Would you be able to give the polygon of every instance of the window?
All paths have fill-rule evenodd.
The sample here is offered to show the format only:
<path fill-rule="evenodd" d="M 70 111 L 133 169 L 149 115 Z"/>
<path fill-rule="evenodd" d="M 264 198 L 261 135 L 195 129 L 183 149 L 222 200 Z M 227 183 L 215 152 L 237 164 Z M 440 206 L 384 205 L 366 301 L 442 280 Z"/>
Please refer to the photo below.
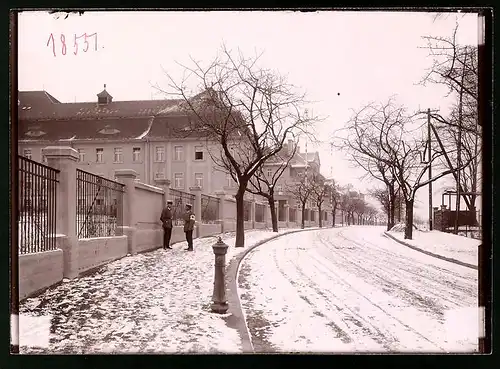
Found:
<path fill-rule="evenodd" d="M 23 156 L 27 158 L 28 159 L 32 159 L 32 153 L 31 149 L 24 149 L 23 152 Z"/>
<path fill-rule="evenodd" d="M 178 189 L 180 189 L 184 187 L 183 178 L 183 173 L 175 173 L 174 176 L 174 187 Z"/>
<path fill-rule="evenodd" d="M 96 162 L 98 163 L 102 163 L 103 161 L 103 148 L 96 148 Z"/>
<path fill-rule="evenodd" d="M 174 160 L 179 161 L 183 160 L 182 156 L 183 152 L 183 147 L 181 146 L 174 146 Z"/>
<path fill-rule="evenodd" d="M 165 147 L 161 146 L 159 146 L 155 148 L 155 161 L 160 162 L 164 162 L 165 160 Z"/>
<path fill-rule="evenodd" d="M 202 188 L 203 188 L 203 173 L 195 173 L 195 186 Z"/>
<path fill-rule="evenodd" d="M 80 162 L 84 162 L 85 160 L 85 151 L 82 149 L 78 149 L 79 161 Z"/>
<path fill-rule="evenodd" d="M 267 176 L 270 177 L 272 176 L 272 171 L 269 167 L 267 170 Z"/>
<path fill-rule="evenodd" d="M 133 150 L 133 162 L 140 162 L 141 160 L 141 149 L 137 147 L 134 147 Z"/>
<path fill-rule="evenodd" d="M 115 148 L 114 151 L 114 162 L 117 163 L 121 163 L 123 161 L 122 154 L 122 148 Z"/>
<path fill-rule="evenodd" d="M 283 191 L 282 186 L 283 185 L 277 185 L 276 188 L 276 190 L 278 193 Z"/>
<path fill-rule="evenodd" d="M 226 176 L 226 185 L 227 187 L 231 187 L 232 185 L 233 180 L 231 176 L 231 174 L 227 173 Z"/>
<path fill-rule="evenodd" d="M 155 179 L 163 179 L 165 178 L 165 174 L 164 170 L 161 169 L 159 170 L 155 173 Z"/>
<path fill-rule="evenodd" d="M 203 160 L 203 147 L 201 146 L 196 146 L 195 149 L 195 160 Z"/>

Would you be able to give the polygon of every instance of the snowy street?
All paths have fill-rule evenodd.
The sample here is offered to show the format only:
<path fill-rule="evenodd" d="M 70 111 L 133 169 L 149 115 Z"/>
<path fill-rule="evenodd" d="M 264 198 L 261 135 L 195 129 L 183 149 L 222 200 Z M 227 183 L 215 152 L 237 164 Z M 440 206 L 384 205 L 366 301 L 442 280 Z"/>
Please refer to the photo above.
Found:
<path fill-rule="evenodd" d="M 477 349 L 478 324 L 477 305 L 478 271 L 420 253 L 383 236 L 384 227 L 353 226 L 346 228 L 326 229 L 286 236 L 263 245 L 250 252 L 241 263 L 238 279 L 240 299 L 255 352 L 272 351 L 346 352 L 470 352 Z"/>

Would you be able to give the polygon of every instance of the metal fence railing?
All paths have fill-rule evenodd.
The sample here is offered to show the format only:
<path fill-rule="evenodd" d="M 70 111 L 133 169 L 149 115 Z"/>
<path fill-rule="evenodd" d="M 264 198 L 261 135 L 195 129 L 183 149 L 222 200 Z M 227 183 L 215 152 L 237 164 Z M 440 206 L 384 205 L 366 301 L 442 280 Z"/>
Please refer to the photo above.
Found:
<path fill-rule="evenodd" d="M 183 216 L 185 212 L 185 204 L 191 204 L 193 213 L 195 212 L 195 195 L 178 190 L 174 189 L 169 189 L 170 200 L 171 199 L 173 203 L 172 208 L 172 217 L 174 225 L 183 225 Z"/>
<path fill-rule="evenodd" d="M 18 155 L 19 171 L 18 185 L 19 189 L 18 214 L 18 230 L 19 252 L 21 254 L 33 253 L 53 250 L 57 248 L 55 239 L 56 229 L 56 207 L 57 187 L 59 170 L 47 166 Z"/>
<path fill-rule="evenodd" d="M 110 180 L 82 170 L 77 169 L 77 180 L 76 197 L 77 201 L 76 214 L 76 229 L 78 238 L 90 238 L 122 235 L 122 231 L 118 226 L 123 224 L 123 202 L 124 184 Z"/>
<path fill-rule="evenodd" d="M 250 221 L 251 219 L 251 202 L 249 201 L 244 200 L 244 209 L 243 207 L 244 215 L 244 221 Z"/>
<path fill-rule="evenodd" d="M 265 206 L 265 205 L 256 203 L 255 206 L 255 222 L 263 223 L 264 222 Z"/>
<path fill-rule="evenodd" d="M 203 194 L 201 196 L 201 222 L 207 224 L 214 224 L 219 218 L 219 206 L 220 200 L 219 198 Z"/>

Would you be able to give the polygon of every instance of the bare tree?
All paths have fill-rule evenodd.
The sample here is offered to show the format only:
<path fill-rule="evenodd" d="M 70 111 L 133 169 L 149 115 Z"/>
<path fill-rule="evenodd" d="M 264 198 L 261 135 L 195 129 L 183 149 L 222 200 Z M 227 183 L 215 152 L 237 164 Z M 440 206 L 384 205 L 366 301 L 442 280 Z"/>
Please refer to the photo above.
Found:
<path fill-rule="evenodd" d="M 171 94 L 181 98 L 183 102 L 182 108 L 190 120 L 189 134 L 193 137 L 204 136 L 208 144 L 216 143 L 216 150 L 209 150 L 209 154 L 216 165 L 229 173 L 239 187 L 235 196 L 237 208 L 235 247 L 244 247 L 244 195 L 251 178 L 267 160 L 281 151 L 288 139 L 293 139 L 296 132 L 300 132 L 305 124 L 313 122 L 315 118 L 305 118 L 304 113 L 305 95 L 301 93 L 282 76 L 275 71 L 259 68 L 257 64 L 260 56 L 246 58 L 240 53 L 234 53 L 223 45 L 217 57 L 206 66 L 191 58 L 192 66 L 183 66 L 186 75 L 182 80 L 177 82 L 167 73 L 170 83 Z M 196 89 L 202 92 L 195 96 L 187 86 L 189 78 L 195 79 L 197 85 Z"/>
<path fill-rule="evenodd" d="M 470 163 L 462 169 L 453 173 L 458 194 L 457 199 L 457 205 L 459 209 L 459 199 L 463 198 L 469 211 L 475 213 L 475 205 L 480 179 L 481 131 L 478 122 L 478 55 L 476 46 L 468 46 L 457 44 L 457 33 L 459 29 L 459 21 L 456 25 L 450 37 L 441 37 L 425 36 L 424 40 L 428 43 L 425 48 L 429 50 L 429 56 L 433 59 L 433 63 L 420 82 L 422 85 L 431 84 L 438 84 L 445 85 L 448 89 L 448 95 L 453 95 L 458 99 L 449 117 L 444 117 L 436 112 L 431 113 L 436 122 L 435 136 L 441 136 L 439 143 L 444 151 L 445 158 L 444 165 L 451 169 L 461 166 L 462 162 Z M 462 195 L 465 191 L 468 195 Z"/>
<path fill-rule="evenodd" d="M 330 187 L 325 181 L 324 177 L 319 174 L 314 174 L 312 178 L 311 189 L 311 193 L 313 197 L 313 201 L 314 201 L 318 209 L 319 217 L 319 227 L 322 228 L 322 210 L 324 201 L 327 199 L 330 193 Z"/>
<path fill-rule="evenodd" d="M 372 178 L 385 184 L 387 192 L 387 196 L 388 206 L 387 210 L 388 222 L 388 229 L 391 229 L 395 224 L 395 215 L 397 200 L 397 193 L 398 187 L 396 179 L 392 174 L 391 167 L 386 161 L 380 160 L 381 157 L 388 158 L 388 153 L 382 150 L 384 143 L 384 135 L 375 135 L 376 129 L 371 131 L 372 136 L 369 140 L 365 140 L 363 136 L 366 130 L 372 128 L 372 124 L 371 119 L 377 119 L 376 115 L 378 108 L 375 104 L 370 104 L 353 114 L 353 118 L 347 123 L 343 131 L 347 132 L 347 136 L 339 135 L 332 141 L 332 145 L 347 153 L 349 160 L 357 167 L 362 169 L 366 172 L 361 179 Z M 393 98 L 390 98 L 388 105 L 392 104 Z M 379 123 L 378 128 L 381 128 Z"/>
<path fill-rule="evenodd" d="M 365 158 L 368 162 L 372 161 L 384 163 L 389 169 L 390 179 L 395 180 L 400 190 L 405 203 L 406 216 L 405 239 L 412 239 L 413 210 L 416 192 L 420 188 L 431 182 L 462 168 L 454 168 L 441 171 L 429 179 L 423 181 L 423 176 L 435 160 L 442 156 L 442 151 L 435 151 L 430 161 L 425 163 L 421 160 L 426 142 L 422 125 L 415 119 L 415 115 L 409 115 L 403 106 L 397 106 L 391 97 L 387 103 L 379 104 L 370 104 L 355 115 L 348 124 L 353 139 L 348 142 L 354 142 L 358 148 L 358 155 Z"/>
<path fill-rule="evenodd" d="M 332 228 L 336 227 L 335 226 L 336 216 L 337 209 L 339 208 L 340 200 L 340 193 L 338 187 L 338 186 L 335 182 L 335 180 L 331 179 L 330 182 L 330 199 L 332 210 Z"/>
<path fill-rule="evenodd" d="M 369 190 L 369 194 L 374 198 L 381 204 L 383 209 L 389 220 L 387 226 L 387 232 L 394 226 L 394 209 L 391 210 L 391 206 L 395 205 L 394 200 L 391 204 L 388 188 L 374 188 Z M 392 215 L 392 220 L 390 219 Z"/>
<path fill-rule="evenodd" d="M 288 185 L 288 191 L 294 194 L 296 199 L 300 203 L 301 209 L 301 228 L 304 229 L 305 227 L 305 218 L 306 202 L 310 199 L 312 192 L 312 188 L 311 179 L 303 175 L 298 181 Z"/>
<path fill-rule="evenodd" d="M 261 166 L 250 179 L 250 185 L 246 188 L 247 192 L 261 196 L 267 199 L 270 208 L 273 232 L 278 232 L 278 221 L 274 197 L 276 186 L 278 182 L 289 165 L 295 154 L 297 149 L 297 145 L 293 144 L 292 147 L 287 147 L 266 162 L 269 166 L 269 169 L 271 165 L 276 170 L 271 170 L 271 174 L 269 177 L 268 173 L 264 173 L 264 166 Z"/>

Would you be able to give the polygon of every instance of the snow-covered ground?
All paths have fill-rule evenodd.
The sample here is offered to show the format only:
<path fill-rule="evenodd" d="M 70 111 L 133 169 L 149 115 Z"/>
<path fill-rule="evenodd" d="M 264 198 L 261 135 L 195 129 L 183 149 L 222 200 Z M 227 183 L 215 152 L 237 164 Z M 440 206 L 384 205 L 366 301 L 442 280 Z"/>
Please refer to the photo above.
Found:
<path fill-rule="evenodd" d="M 121 259 L 104 266 L 97 273 L 68 282 L 48 290 L 38 297 L 25 300 L 20 307 L 20 353 L 88 353 L 181 352 L 241 352 L 240 338 L 237 332 L 226 325 L 228 316 L 213 314 L 210 310 L 213 287 L 214 261 L 212 246 L 216 241 L 216 237 L 194 240 L 194 253 L 183 251 L 187 246 L 186 242 L 173 245 L 173 250 L 166 251 L 162 249 Z M 222 238 L 229 246 L 226 258 L 227 265 L 233 256 L 252 245 L 275 234 L 268 230 L 250 230 L 245 232 L 245 249 L 234 249 L 235 233 L 226 233 Z M 279 233 L 288 232 L 288 229 L 281 229 Z"/>
<path fill-rule="evenodd" d="M 419 248 L 423 250 L 466 263 L 474 265 L 478 265 L 478 247 L 481 243 L 481 240 L 466 237 L 438 231 L 434 230 L 425 232 L 426 231 L 413 230 L 412 240 L 404 240 L 404 229 L 392 229 L 389 233 L 393 236 L 407 243 L 412 246 Z"/>
<path fill-rule="evenodd" d="M 329 352 L 471 352 L 477 349 L 477 338 L 479 330 L 479 318 L 477 312 L 477 296 L 478 276 L 475 270 L 432 257 L 406 247 L 398 247 L 398 243 L 383 236 L 383 227 L 353 227 L 306 232 L 283 237 L 265 244 L 249 253 L 242 262 L 238 278 L 239 294 L 254 348 L 256 352 L 272 351 Z"/>

